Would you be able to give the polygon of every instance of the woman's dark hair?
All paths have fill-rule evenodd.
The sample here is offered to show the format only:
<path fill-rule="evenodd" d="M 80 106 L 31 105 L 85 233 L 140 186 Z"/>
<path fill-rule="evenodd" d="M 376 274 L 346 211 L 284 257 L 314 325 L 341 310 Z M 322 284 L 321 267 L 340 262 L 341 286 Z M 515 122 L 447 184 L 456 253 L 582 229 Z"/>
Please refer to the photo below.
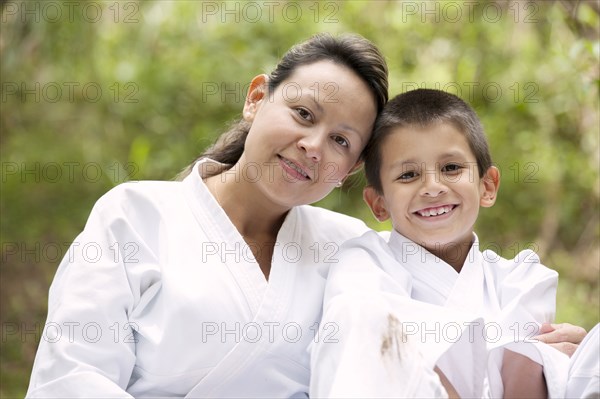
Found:
<path fill-rule="evenodd" d="M 268 89 L 271 94 L 280 84 L 291 76 L 298 67 L 314 63 L 319 61 L 328 60 L 344 66 L 356 73 L 368 86 L 376 102 L 378 113 L 382 110 L 388 99 L 388 69 L 384 58 L 376 46 L 368 40 L 358 35 L 344 35 L 335 37 L 328 33 L 316 34 L 309 39 L 292 47 L 283 57 L 269 77 L 268 84 Z M 195 162 L 200 158 L 207 157 L 225 164 L 232 165 L 238 161 L 244 150 L 245 141 L 249 131 L 251 124 L 242 119 L 232 124 L 228 131 L 224 132 L 211 147 L 207 148 L 193 163 L 189 165 L 178 175 L 177 179 L 182 179 L 190 173 Z"/>
<path fill-rule="evenodd" d="M 479 177 L 481 178 L 492 165 L 492 161 L 484 131 L 476 112 L 464 101 L 455 95 L 440 90 L 426 89 L 418 89 L 399 94 L 387 103 L 384 109 L 379 115 L 375 123 L 374 132 L 364 151 L 365 171 L 368 182 L 379 194 L 383 194 L 380 171 L 382 162 L 381 151 L 386 137 L 397 128 L 415 126 L 422 128 L 437 123 L 449 123 L 465 135 L 471 150 L 477 161 Z"/>

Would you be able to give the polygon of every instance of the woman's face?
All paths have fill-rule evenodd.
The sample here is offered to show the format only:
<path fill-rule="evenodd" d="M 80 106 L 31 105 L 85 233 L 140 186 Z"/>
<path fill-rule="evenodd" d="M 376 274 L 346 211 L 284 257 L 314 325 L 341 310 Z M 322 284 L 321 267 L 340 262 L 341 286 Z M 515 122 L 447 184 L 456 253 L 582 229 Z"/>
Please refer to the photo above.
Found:
<path fill-rule="evenodd" d="M 271 93 L 267 93 L 267 75 L 258 76 L 253 80 L 244 109 L 244 118 L 252 123 L 241 159 L 236 167 L 242 168 L 241 178 L 255 186 L 269 201 L 288 208 L 298 205 L 313 203 L 325 197 L 357 164 L 358 159 L 370 136 L 376 115 L 376 103 L 366 84 L 350 69 L 329 61 L 320 61 L 299 67 Z"/>

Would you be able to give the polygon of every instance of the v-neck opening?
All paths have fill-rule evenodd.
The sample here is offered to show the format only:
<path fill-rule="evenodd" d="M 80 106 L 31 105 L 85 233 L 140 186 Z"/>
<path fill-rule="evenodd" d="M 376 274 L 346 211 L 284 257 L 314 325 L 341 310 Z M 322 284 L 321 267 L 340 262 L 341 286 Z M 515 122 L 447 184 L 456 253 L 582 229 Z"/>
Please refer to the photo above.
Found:
<path fill-rule="evenodd" d="M 441 297 L 447 298 L 451 291 L 459 275 L 454 268 L 433 254 L 423 247 L 415 243 L 394 230 L 391 234 L 389 241 L 396 258 L 413 277 L 413 298 L 419 300 L 430 302 L 431 294 L 432 287 Z M 426 285 L 426 288 L 419 289 L 419 285 Z M 439 301 L 435 301 L 435 304 L 442 305 Z"/>
<path fill-rule="evenodd" d="M 204 229 L 209 237 L 214 237 L 214 242 L 217 246 L 224 264 L 232 275 L 245 296 L 252 314 L 256 316 L 266 295 L 276 287 L 284 287 L 288 285 L 285 278 L 289 273 L 283 273 L 279 264 L 286 264 L 281 261 L 282 248 L 286 243 L 295 242 L 294 237 L 298 236 L 297 229 L 297 211 L 295 207 L 289 211 L 278 232 L 271 262 L 271 266 L 268 281 L 264 274 L 249 245 L 210 191 L 204 182 L 201 175 L 201 168 L 209 170 L 205 164 L 209 163 L 224 169 L 227 165 L 205 158 L 195 164 L 191 173 L 183 180 L 187 200 L 192 212 L 200 224 L 200 228 Z M 201 223 L 199 222 L 208 218 L 213 223 Z"/>

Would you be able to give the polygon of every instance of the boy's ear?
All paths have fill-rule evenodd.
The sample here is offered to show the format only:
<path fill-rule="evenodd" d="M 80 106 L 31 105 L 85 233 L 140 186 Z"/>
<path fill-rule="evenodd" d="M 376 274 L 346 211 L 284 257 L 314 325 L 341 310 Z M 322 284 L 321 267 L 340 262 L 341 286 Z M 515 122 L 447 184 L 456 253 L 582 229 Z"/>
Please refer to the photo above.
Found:
<path fill-rule="evenodd" d="M 481 185 L 480 206 L 485 207 L 491 207 L 495 202 L 499 188 L 500 182 L 500 175 L 499 171 L 494 165 L 488 168 L 485 174 L 481 180 Z"/>
<path fill-rule="evenodd" d="M 388 211 L 385 205 L 385 201 L 383 196 L 377 193 L 377 191 L 371 186 L 366 186 L 363 191 L 363 198 L 364 200 L 370 208 L 373 214 L 378 221 L 383 222 L 387 220 L 390 216 Z"/>
<path fill-rule="evenodd" d="M 265 99 L 266 94 L 267 90 L 268 76 L 264 73 L 253 78 L 250 84 L 243 108 L 243 118 L 249 122 L 253 121 L 255 115 L 258 109 L 260 102 Z"/>

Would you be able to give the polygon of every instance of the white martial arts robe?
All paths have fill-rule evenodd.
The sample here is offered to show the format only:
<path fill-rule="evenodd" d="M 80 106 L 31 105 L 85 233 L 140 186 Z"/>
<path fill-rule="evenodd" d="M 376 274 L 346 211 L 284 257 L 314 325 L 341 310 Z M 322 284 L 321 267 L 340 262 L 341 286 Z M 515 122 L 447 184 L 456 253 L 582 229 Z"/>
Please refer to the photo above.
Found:
<path fill-rule="evenodd" d="M 392 398 L 425 397 L 446 397 L 446 393 L 433 369 L 442 357 L 451 355 L 462 358 L 459 393 L 464 397 L 482 396 L 486 349 L 483 337 L 483 318 L 467 312 L 450 310 L 411 299 L 411 275 L 398 265 L 386 242 L 373 231 L 362 236 L 361 241 L 351 240 L 342 246 L 339 263 L 331 267 L 326 285 L 322 326 L 335 325 L 339 333 L 335 341 L 320 337 L 311 347 L 311 397 L 388 397 Z M 367 243 L 364 238 L 373 240 Z"/>
<path fill-rule="evenodd" d="M 411 298 L 448 308 L 480 315 L 485 321 L 485 339 L 490 355 L 488 361 L 488 391 L 484 396 L 501 397 L 503 393 L 500 371 L 502 364 L 503 347 L 520 353 L 543 365 L 550 397 L 563 397 L 566 384 L 568 357 L 548 345 L 532 342 L 531 338 L 538 334 L 541 323 L 554 321 L 556 291 L 558 279 L 558 273 L 542 265 L 534 252 L 530 250 L 521 251 L 514 259 L 508 260 L 489 250 L 481 252 L 476 236 L 460 273 L 425 249 L 393 231 L 388 244 L 396 258 L 412 277 Z M 452 382 L 455 378 L 456 364 L 462 360 L 448 355 L 438 364 Z"/>
<path fill-rule="evenodd" d="M 462 397 L 492 396 L 501 398 L 503 391 L 500 373 L 504 348 L 520 353 L 543 365 L 550 397 L 564 397 L 567 384 L 569 361 L 567 356 L 547 345 L 530 340 L 538 333 L 539 324 L 552 321 L 554 316 L 557 279 L 557 273 L 541 265 L 537 256 L 531 251 L 523 251 L 512 260 L 506 260 L 491 251 L 480 252 L 476 236 L 461 273 L 457 273 L 452 267 L 426 250 L 394 231 L 387 242 L 375 232 L 370 232 L 345 244 L 340 255 L 340 263 L 331 269 L 326 288 L 323 322 L 334 319 L 346 323 L 345 317 L 336 317 L 336 302 L 350 302 L 342 298 L 352 292 L 381 291 L 388 303 L 380 306 L 391 310 L 397 318 L 410 327 L 409 331 L 422 345 L 419 349 L 427 361 L 416 366 L 429 367 L 434 363 L 441 368 Z M 598 384 L 598 342 L 591 342 L 585 356 L 591 365 L 578 368 L 580 376 L 596 375 L 595 380 L 586 380 L 581 385 L 592 391 Z M 468 324 L 470 320 L 483 330 L 468 331 L 472 348 L 459 348 L 463 342 L 456 339 L 456 325 Z M 336 360 L 345 349 L 343 344 L 333 349 L 325 350 L 322 343 L 312 348 L 316 358 L 323 351 Z M 393 381 L 399 397 L 418 396 L 418 391 L 404 391 L 402 377 Z M 376 383 L 362 393 L 378 396 L 388 396 L 389 392 Z M 424 371 L 420 374 L 430 384 L 425 394 L 436 395 L 434 379 Z M 378 369 L 379 365 L 364 360 L 361 365 L 362 370 Z M 433 306 L 428 309 L 407 300 L 408 292 L 413 299 Z M 433 319 L 440 321 L 439 328 L 431 327 Z M 376 340 L 378 336 L 366 338 L 363 331 L 362 340 Z M 357 344 L 350 339 L 345 343 L 352 348 Z M 336 392 L 328 383 L 324 391 Z M 352 377 L 350 372 L 345 376 L 346 380 Z M 463 315 L 476 315 L 478 319 Z M 317 385 L 316 379 L 311 388 Z"/>
<path fill-rule="evenodd" d="M 50 289 L 48 318 L 33 367 L 28 397 L 278 397 L 307 397 L 309 381 L 309 355 L 307 348 L 316 335 L 321 314 L 324 284 L 329 265 L 337 261 L 337 250 L 343 241 L 368 231 L 360 220 L 311 206 L 301 206 L 291 209 L 278 234 L 268 283 L 256 262 L 251 250 L 203 183 L 198 171 L 216 163 L 204 160 L 200 162 L 183 182 L 129 182 L 114 188 L 97 202 L 82 233 L 77 237 L 61 264 Z"/>

